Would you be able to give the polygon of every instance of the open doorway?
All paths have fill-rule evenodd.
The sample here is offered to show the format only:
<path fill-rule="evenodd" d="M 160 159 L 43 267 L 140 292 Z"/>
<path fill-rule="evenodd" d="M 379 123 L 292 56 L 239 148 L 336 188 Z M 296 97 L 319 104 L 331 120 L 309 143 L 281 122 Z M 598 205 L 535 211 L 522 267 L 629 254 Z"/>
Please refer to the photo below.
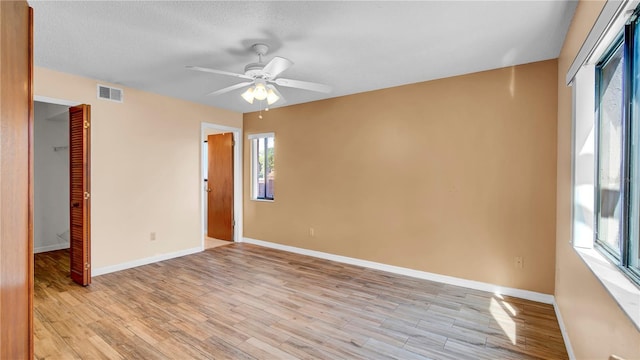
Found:
<path fill-rule="evenodd" d="M 201 199 L 202 225 L 202 248 L 206 249 L 235 242 L 242 241 L 242 169 L 241 152 L 242 146 L 241 129 L 208 123 L 202 123 L 201 130 L 201 187 L 202 195 Z"/>
<path fill-rule="evenodd" d="M 33 145 L 34 210 L 33 216 L 35 267 L 34 273 L 36 285 L 40 280 L 47 282 L 72 280 L 83 286 L 91 284 L 90 254 L 90 105 L 75 105 L 68 101 L 35 97 L 34 102 Z"/>
<path fill-rule="evenodd" d="M 69 187 L 69 106 L 45 102 L 35 101 L 34 106 L 34 245 L 34 253 L 40 253 L 65 249 L 69 249 L 70 241 L 70 227 L 69 210 L 70 206 Z"/>

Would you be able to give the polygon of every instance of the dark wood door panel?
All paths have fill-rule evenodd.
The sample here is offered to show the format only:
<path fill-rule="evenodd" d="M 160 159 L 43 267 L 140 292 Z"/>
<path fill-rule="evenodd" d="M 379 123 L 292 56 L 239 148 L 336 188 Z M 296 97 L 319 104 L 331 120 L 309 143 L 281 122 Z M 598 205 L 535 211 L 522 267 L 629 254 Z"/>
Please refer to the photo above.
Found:
<path fill-rule="evenodd" d="M 32 213 L 32 122 L 33 106 L 32 83 L 32 12 L 26 1 L 0 1 L 0 214 L 0 359 L 26 359 L 33 358 L 32 325 L 33 276 Z"/>
<path fill-rule="evenodd" d="M 207 140 L 208 146 L 208 197 L 207 232 L 209 237 L 224 240 L 233 241 L 234 227 L 233 220 L 233 192 L 234 188 L 233 183 L 233 133 L 225 133 L 221 134 L 209 135 Z"/>

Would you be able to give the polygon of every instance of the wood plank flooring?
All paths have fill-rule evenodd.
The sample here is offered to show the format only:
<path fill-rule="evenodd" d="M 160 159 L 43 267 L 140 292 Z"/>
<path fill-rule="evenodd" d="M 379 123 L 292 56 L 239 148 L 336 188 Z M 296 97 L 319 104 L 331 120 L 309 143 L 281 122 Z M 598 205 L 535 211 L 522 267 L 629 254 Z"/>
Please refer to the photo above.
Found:
<path fill-rule="evenodd" d="M 35 351 L 37 359 L 390 359 L 568 359 L 553 307 L 549 305 L 362 268 L 246 244 L 230 244 L 196 254 L 97 277 L 89 287 L 83 288 L 73 284 L 68 277 L 68 254 L 65 250 L 36 254 L 35 259 L 35 299 L 34 303 Z"/>

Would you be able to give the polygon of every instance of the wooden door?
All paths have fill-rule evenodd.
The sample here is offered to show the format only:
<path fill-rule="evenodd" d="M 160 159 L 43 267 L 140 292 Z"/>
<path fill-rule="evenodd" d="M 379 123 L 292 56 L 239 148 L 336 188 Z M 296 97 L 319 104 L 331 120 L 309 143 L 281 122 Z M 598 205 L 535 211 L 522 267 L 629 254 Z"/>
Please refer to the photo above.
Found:
<path fill-rule="evenodd" d="M 32 179 L 33 160 L 32 141 L 33 137 L 32 42 L 32 29 L 33 14 L 26 1 L 0 1 L 0 359 L 33 359 L 33 234 L 32 229 L 33 194 Z"/>
<path fill-rule="evenodd" d="M 91 284 L 90 257 L 90 156 L 90 105 L 80 105 L 69 109 L 69 127 L 70 131 L 69 142 L 70 166 L 70 268 L 72 281 L 84 286 Z"/>
<path fill-rule="evenodd" d="M 208 237 L 224 240 L 233 241 L 234 231 L 234 227 L 233 204 L 234 200 L 233 159 L 233 152 L 234 142 L 232 133 L 209 135 L 207 139 L 208 149 L 208 174 L 207 187 L 208 199 L 207 207 L 208 211 L 207 218 L 207 233 Z"/>

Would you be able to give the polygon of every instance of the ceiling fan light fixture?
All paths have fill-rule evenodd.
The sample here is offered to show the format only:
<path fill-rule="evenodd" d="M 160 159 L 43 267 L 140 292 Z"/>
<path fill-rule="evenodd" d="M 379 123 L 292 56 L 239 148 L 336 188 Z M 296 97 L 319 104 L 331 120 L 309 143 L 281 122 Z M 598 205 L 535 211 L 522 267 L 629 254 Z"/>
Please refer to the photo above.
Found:
<path fill-rule="evenodd" d="M 266 99 L 268 95 L 267 90 L 265 84 L 261 82 L 257 82 L 254 88 L 253 94 L 254 98 L 261 101 Z"/>
<path fill-rule="evenodd" d="M 251 86 L 241 95 L 244 100 L 251 104 L 253 103 L 254 99 L 254 92 L 255 94 L 254 88 L 255 87 Z"/>
<path fill-rule="evenodd" d="M 271 105 L 277 102 L 280 98 L 273 89 L 269 89 L 267 92 L 267 101 L 268 105 Z"/>

